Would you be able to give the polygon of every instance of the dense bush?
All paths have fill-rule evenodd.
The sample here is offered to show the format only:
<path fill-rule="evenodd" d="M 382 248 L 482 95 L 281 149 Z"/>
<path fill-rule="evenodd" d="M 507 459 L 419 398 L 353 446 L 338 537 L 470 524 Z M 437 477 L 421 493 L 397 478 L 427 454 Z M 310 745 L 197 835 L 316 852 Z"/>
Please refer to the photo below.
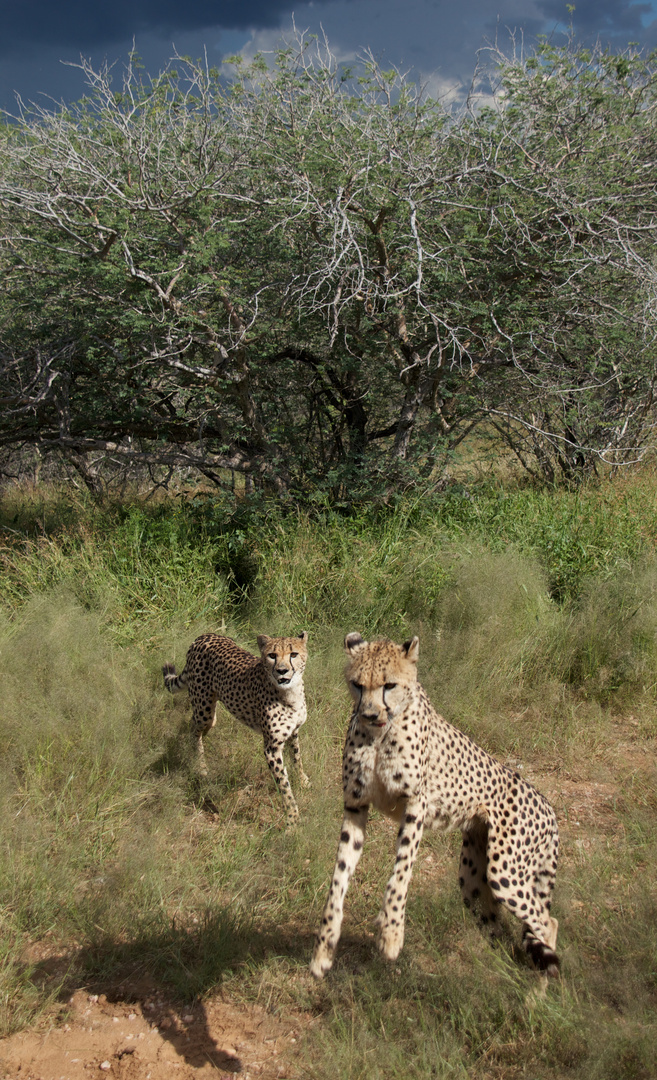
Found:
<path fill-rule="evenodd" d="M 0 446 L 3 468 L 10 474 L 12 453 L 58 454 L 95 489 L 109 473 L 131 467 L 164 484 L 181 469 L 202 474 L 210 483 L 285 492 L 306 503 L 319 495 L 340 504 L 441 480 L 449 457 L 474 428 L 505 443 L 523 469 L 543 479 L 582 477 L 600 463 L 634 461 L 652 444 L 655 343 L 653 251 L 655 247 L 655 59 L 545 44 L 523 60 L 500 57 L 484 91 L 490 106 L 452 113 L 370 59 L 348 72 L 318 43 L 300 40 L 279 54 L 274 64 L 232 62 L 221 73 L 185 59 L 151 80 L 131 56 L 120 84 L 87 66 L 89 96 L 71 107 L 29 107 L 0 131 Z"/>

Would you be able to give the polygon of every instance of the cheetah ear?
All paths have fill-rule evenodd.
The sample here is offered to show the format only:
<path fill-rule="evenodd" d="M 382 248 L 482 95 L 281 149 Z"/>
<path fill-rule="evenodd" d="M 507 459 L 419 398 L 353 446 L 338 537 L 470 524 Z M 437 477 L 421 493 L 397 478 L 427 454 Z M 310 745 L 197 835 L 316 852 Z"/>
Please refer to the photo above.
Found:
<path fill-rule="evenodd" d="M 271 639 L 266 635 L 259 635 L 257 638 L 257 642 L 259 649 L 263 652 L 267 648 L 268 644 Z"/>
<path fill-rule="evenodd" d="M 307 642 L 309 636 L 307 631 L 302 631 L 297 635 L 299 639 L 305 643 Z"/>
<path fill-rule="evenodd" d="M 346 651 L 353 654 L 359 647 L 365 644 L 361 635 L 359 632 L 352 632 L 345 637 L 344 646 Z"/>
<path fill-rule="evenodd" d="M 419 639 L 417 635 L 412 638 L 404 642 L 402 647 L 406 655 L 406 658 L 411 662 L 417 664 L 419 653 Z"/>

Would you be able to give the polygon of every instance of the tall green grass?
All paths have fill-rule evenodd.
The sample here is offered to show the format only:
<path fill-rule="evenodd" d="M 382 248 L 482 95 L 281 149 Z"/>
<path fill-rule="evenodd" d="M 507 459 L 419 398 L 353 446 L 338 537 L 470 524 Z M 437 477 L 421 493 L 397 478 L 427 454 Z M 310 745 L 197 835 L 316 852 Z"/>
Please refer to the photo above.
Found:
<path fill-rule="evenodd" d="M 402 1077 L 467 1077 L 651 1077 L 657 1068 L 649 1031 L 657 990 L 657 893 L 649 869 L 657 856 L 654 761 L 647 752 L 657 735 L 657 563 L 653 554 L 657 507 L 650 476 L 577 493 L 457 488 L 438 500 L 417 499 L 347 517 L 262 503 L 231 504 L 206 497 L 97 505 L 65 490 L 6 491 L 0 509 L 0 654 L 3 676 L 0 795 L 0 1020 L 6 1032 L 58 1007 L 79 982 L 105 989 L 144 976 L 184 1000 L 224 992 L 278 1009 L 305 1009 L 319 1017 L 303 1047 L 303 1070 L 311 1077 Z M 618 794 L 594 830 L 578 833 L 568 810 L 556 899 L 564 975 L 543 1002 L 527 1003 L 534 976 L 523 964 L 514 930 L 494 951 L 460 906 L 456 875 L 458 839 L 426 836 L 412 883 L 406 946 L 397 965 L 385 966 L 373 947 L 372 925 L 392 863 L 394 828 L 374 814 L 363 858 L 349 893 L 344 935 L 335 969 L 323 984 L 313 984 L 305 972 L 331 872 L 341 813 L 340 759 L 349 707 L 342 676 L 342 638 L 356 628 L 366 636 L 420 634 L 420 676 L 437 708 L 494 753 L 541 776 L 605 783 Z M 311 791 L 298 791 L 302 825 L 288 836 L 257 738 L 224 712 L 207 742 L 208 779 L 195 780 L 183 758 L 188 702 L 163 694 L 160 669 L 164 659 L 180 662 L 196 632 L 221 629 L 252 649 L 256 634 L 310 630 L 309 719 L 300 738 Z"/>

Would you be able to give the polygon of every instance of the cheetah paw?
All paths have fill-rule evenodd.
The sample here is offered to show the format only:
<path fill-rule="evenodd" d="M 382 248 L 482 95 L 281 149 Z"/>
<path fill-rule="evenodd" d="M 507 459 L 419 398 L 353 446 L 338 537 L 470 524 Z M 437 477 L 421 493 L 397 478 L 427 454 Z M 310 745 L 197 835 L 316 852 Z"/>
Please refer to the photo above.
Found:
<path fill-rule="evenodd" d="M 315 948 L 310 965 L 310 971 L 313 977 L 319 980 L 330 970 L 333 960 L 333 952 L 325 945 L 320 942 Z"/>
<path fill-rule="evenodd" d="M 404 936 L 404 932 L 403 927 L 386 925 L 384 917 L 380 915 L 376 920 L 380 928 L 377 943 L 378 950 L 386 960 L 396 960 L 403 946 Z"/>

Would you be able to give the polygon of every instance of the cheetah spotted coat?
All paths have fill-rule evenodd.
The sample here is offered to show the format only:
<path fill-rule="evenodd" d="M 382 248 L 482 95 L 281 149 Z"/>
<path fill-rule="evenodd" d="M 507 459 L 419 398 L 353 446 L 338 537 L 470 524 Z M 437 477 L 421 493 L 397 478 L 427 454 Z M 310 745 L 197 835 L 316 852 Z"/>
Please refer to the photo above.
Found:
<path fill-rule="evenodd" d="M 331 966 L 340 934 L 346 890 L 362 852 L 370 805 L 399 822 L 395 864 L 378 918 L 380 951 L 388 959 L 396 959 L 403 945 L 405 909 L 412 870 L 424 828 L 461 829 L 463 836 L 459 880 L 465 905 L 478 905 L 482 922 L 495 934 L 499 904 L 503 905 L 523 922 L 523 945 L 536 968 L 557 975 L 559 961 L 555 952 L 558 922 L 549 915 L 558 857 L 558 831 L 555 813 L 544 797 L 516 773 L 501 764 L 437 714 L 417 680 L 418 637 L 400 646 L 386 640 L 367 643 L 355 632 L 344 640 L 351 661 L 345 674 L 355 703 L 343 755 L 344 816 L 336 864 L 311 963 L 311 972 L 320 979 Z"/>
<path fill-rule="evenodd" d="M 163 671 L 165 687 L 173 693 L 187 688 L 192 706 L 191 726 L 200 772 L 206 772 L 202 736 L 216 724 L 216 704 L 219 700 L 236 718 L 263 736 L 265 758 L 283 799 L 288 827 L 297 822 L 299 814 L 284 762 L 284 747 L 289 742 L 302 784 L 308 784 L 302 765 L 298 733 L 307 716 L 303 677 L 307 656 L 307 631 L 295 637 L 271 638 L 261 634 L 257 640 L 261 655 L 257 657 L 241 648 L 230 638 L 210 633 L 200 636 L 190 646 L 183 671 L 179 676 L 173 664 L 164 664 Z"/>

